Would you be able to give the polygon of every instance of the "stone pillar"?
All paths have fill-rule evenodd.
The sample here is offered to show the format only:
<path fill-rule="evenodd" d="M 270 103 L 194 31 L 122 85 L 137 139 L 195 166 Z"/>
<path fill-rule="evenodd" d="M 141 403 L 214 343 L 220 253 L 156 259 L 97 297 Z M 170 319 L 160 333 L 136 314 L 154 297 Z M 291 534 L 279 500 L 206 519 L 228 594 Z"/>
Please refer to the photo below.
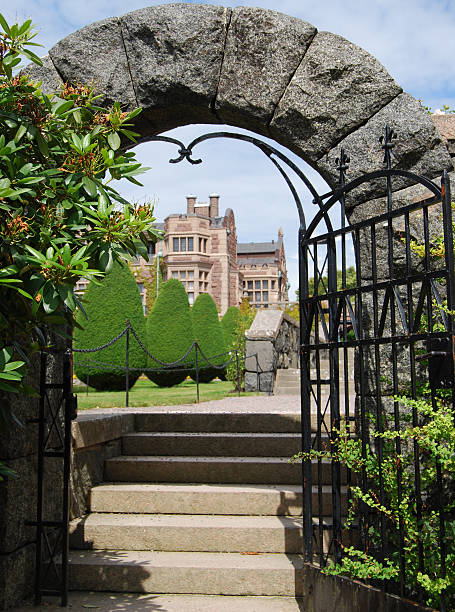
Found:
<path fill-rule="evenodd" d="M 278 368 L 297 368 L 299 363 L 299 323 L 280 310 L 260 310 L 256 316 L 250 329 L 246 331 L 245 387 L 245 391 L 260 391 L 272 394 Z"/>

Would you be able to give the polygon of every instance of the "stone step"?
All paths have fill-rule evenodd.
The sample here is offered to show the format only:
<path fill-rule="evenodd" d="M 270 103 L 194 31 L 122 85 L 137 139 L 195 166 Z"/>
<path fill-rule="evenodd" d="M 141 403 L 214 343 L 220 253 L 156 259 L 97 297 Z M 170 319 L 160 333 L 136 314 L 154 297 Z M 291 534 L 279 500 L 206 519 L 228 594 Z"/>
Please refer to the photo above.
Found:
<path fill-rule="evenodd" d="M 91 609 L 95 612 L 118 612 L 122 611 L 137 612 L 277 612 L 301 612 L 303 608 L 303 601 L 294 597 L 258 596 L 239 596 L 184 594 L 145 594 L 83 591 L 72 591 L 69 595 L 69 606 L 72 612 L 86 612 Z M 44 597 L 41 609 L 47 611 L 56 610 L 55 597 Z M 33 608 L 13 609 L 9 612 L 32 612 Z"/>
<path fill-rule="evenodd" d="M 166 412 L 161 411 L 141 413 L 136 413 L 136 432 L 223 432 L 232 433 L 236 432 L 245 433 L 300 433 L 300 413 L 296 404 L 296 410 L 287 412 L 283 411 L 269 412 L 213 412 L 209 413 L 195 409 L 191 410 L 170 411 Z"/>
<path fill-rule="evenodd" d="M 102 514 L 92 513 L 85 517 L 74 520 L 70 523 L 70 546 L 74 549 L 97 549 L 136 550 L 187 552 L 195 551 L 206 552 L 242 552 L 301 553 L 303 549 L 302 528 L 302 517 L 197 515 L 129 514 Z"/>
<path fill-rule="evenodd" d="M 157 432 L 164 433 L 243 433 L 301 433 L 301 422 L 300 413 L 297 409 L 300 405 L 300 399 L 295 397 L 296 410 L 289 412 L 281 411 L 264 413 L 260 412 L 236 413 L 213 413 L 190 411 L 154 412 L 136 413 L 136 433 L 153 433 Z M 311 418 L 312 430 L 316 431 L 317 421 L 317 414 L 313 405 L 312 408 Z M 321 405 L 324 409 L 327 402 L 327 396 L 323 395 L 321 399 Z M 354 395 L 350 400 L 351 408 L 351 414 L 354 414 Z M 344 397 L 341 402 L 340 411 L 342 416 L 344 413 Z M 325 418 L 328 425 L 330 421 L 329 409 Z"/>
<path fill-rule="evenodd" d="M 199 433 L 179 432 L 140 432 L 125 435 L 122 439 L 122 453 L 126 455 L 180 455 L 195 456 L 199 455 L 210 456 L 279 456 L 286 455 L 291 456 L 301 451 L 301 433 L 224 433 L 206 432 Z"/>
<path fill-rule="evenodd" d="M 131 551 L 105 550 L 103 551 L 71 551 L 69 563 L 69 585 L 72 590 L 112 591 L 119 592 L 212 594 L 223 595 L 302 596 L 302 575 L 303 561 L 301 556 L 292 554 L 266 553 L 259 554 Z"/>
<path fill-rule="evenodd" d="M 234 457 L 142 456 L 118 456 L 105 461 L 105 481 L 137 482 L 212 483 L 267 484 L 299 484 L 302 480 L 302 473 L 301 464 L 288 464 L 288 457 Z M 322 461 L 321 470 L 322 483 L 327 484 L 331 483 L 331 467 L 329 463 Z M 318 474 L 318 462 L 313 462 L 313 478 L 316 479 Z"/>
<path fill-rule="evenodd" d="M 270 485 L 196 484 L 166 483 L 144 484 L 116 483 L 114 484 L 103 484 L 92 488 L 90 506 L 91 512 L 106 513 L 136 513 L 214 515 L 242 515 L 295 516 L 302 514 L 302 496 L 301 485 Z M 322 514 L 327 515 L 332 512 L 332 494 L 330 485 L 323 485 L 321 492 Z M 315 487 L 312 498 L 314 512 L 319 513 L 319 494 Z M 342 493 L 345 501 L 346 488 L 343 486 Z"/>
<path fill-rule="evenodd" d="M 287 384 L 285 385 L 280 383 L 280 384 L 276 386 L 274 391 L 274 395 L 296 395 L 296 396 L 300 395 L 300 386 L 296 386 Z"/>

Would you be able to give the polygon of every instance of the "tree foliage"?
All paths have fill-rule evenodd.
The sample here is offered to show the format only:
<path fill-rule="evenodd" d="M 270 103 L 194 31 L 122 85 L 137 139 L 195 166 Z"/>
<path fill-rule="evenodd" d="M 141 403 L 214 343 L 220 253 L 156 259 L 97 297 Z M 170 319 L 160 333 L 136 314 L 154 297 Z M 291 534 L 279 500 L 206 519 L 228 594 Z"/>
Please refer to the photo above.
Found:
<path fill-rule="evenodd" d="M 248 298 L 243 298 L 239 310 L 239 316 L 236 328 L 236 336 L 234 345 L 238 351 L 239 373 L 239 377 L 237 371 L 237 360 L 233 360 L 227 367 L 226 372 L 226 378 L 233 382 L 236 391 L 240 391 L 244 390 L 245 372 L 245 357 L 246 341 L 245 332 L 251 327 L 257 311 L 252 308 Z"/>
<path fill-rule="evenodd" d="M 182 283 L 176 279 L 170 279 L 163 284 L 148 317 L 146 325 L 147 348 L 150 353 L 161 361 L 167 363 L 171 363 L 177 361 L 189 350 L 194 340 L 192 321 L 188 299 L 185 289 Z M 156 362 L 149 358 L 147 376 L 154 382 L 160 386 L 172 386 L 183 381 L 190 372 L 193 357 L 191 353 L 183 363 L 166 370 Z M 149 371 L 153 368 L 157 371 Z"/>
<path fill-rule="evenodd" d="M 107 343 L 125 328 L 127 318 L 141 339 L 145 339 L 145 321 L 140 294 L 135 280 L 127 265 L 115 263 L 110 272 L 99 282 L 91 282 L 84 293 L 83 300 L 86 317 L 79 311 L 76 319 L 81 327 L 76 328 L 74 334 L 74 347 L 80 349 L 97 347 Z M 98 390 L 112 391 L 124 389 L 126 382 L 126 334 L 112 346 L 95 353 L 75 355 L 75 373 L 78 378 Z M 145 353 L 130 334 L 129 353 L 129 387 L 133 386 L 147 362 Z M 87 358 L 92 361 L 88 365 Z"/>
<path fill-rule="evenodd" d="M 121 138 L 135 140 L 129 124 L 141 109 L 126 113 L 116 103 L 109 109 L 98 107 L 91 87 L 76 83 L 66 83 L 52 96 L 44 94 L 26 75 L 15 74 L 23 56 L 39 65 L 41 61 L 30 49 L 35 34 L 30 20 L 9 26 L 5 19 L 0 15 L 0 356 L 0 390 L 10 392 L 27 392 L 23 382 L 29 356 L 47 342 L 48 332 L 74 323 L 73 313 L 78 303 L 73 291 L 76 281 L 82 277 L 92 279 L 108 271 L 115 260 L 140 254 L 147 258 L 147 240 L 158 233 L 153 227 L 153 208 L 148 204 L 136 206 L 123 199 L 111 184 L 123 178 L 137 184 L 136 176 L 145 170 L 135 159 L 134 152 L 122 153 Z M 8 420 L 11 415 L 3 401 L 0 416 Z"/>
<path fill-rule="evenodd" d="M 227 361 L 226 345 L 222 328 L 218 317 L 218 313 L 216 305 L 212 297 L 208 294 L 200 294 L 197 298 L 192 308 L 192 316 L 194 336 L 203 354 L 198 353 L 199 377 L 199 382 L 209 382 L 219 375 L 223 369 L 210 366 L 213 364 L 220 366 Z M 195 379 L 195 372 L 190 375 Z"/>

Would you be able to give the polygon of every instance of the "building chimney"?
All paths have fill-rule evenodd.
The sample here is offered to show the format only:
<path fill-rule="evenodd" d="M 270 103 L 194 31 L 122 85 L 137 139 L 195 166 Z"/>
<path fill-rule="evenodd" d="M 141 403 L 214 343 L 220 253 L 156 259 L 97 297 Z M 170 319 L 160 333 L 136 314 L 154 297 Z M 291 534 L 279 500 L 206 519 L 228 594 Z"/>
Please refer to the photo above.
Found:
<path fill-rule="evenodd" d="M 187 203 L 187 214 L 194 214 L 195 210 L 194 210 L 197 197 L 198 196 L 192 195 L 188 195 L 187 197 L 186 195 Z"/>
<path fill-rule="evenodd" d="M 209 214 L 210 218 L 214 218 L 219 216 L 219 197 L 221 197 L 217 194 L 212 194 L 210 195 L 209 196 Z"/>

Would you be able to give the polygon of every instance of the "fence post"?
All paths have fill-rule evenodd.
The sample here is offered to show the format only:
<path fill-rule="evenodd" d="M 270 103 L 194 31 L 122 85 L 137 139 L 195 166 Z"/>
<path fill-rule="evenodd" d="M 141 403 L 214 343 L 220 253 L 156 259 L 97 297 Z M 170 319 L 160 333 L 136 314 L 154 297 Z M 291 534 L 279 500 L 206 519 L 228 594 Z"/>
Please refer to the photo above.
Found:
<path fill-rule="evenodd" d="M 239 361 L 238 350 L 235 351 L 236 355 L 236 361 L 237 379 L 238 395 L 240 398 L 240 372 Z"/>
<path fill-rule="evenodd" d="M 256 363 L 257 381 L 257 391 L 260 391 L 260 380 L 259 363 L 258 356 L 257 352 L 255 356 L 256 358 Z"/>
<path fill-rule="evenodd" d="M 88 392 L 89 386 L 90 368 L 90 359 L 88 356 L 87 361 L 87 368 L 86 387 L 86 396 L 88 396 L 89 390 Z"/>
<path fill-rule="evenodd" d="M 198 404 L 200 400 L 199 393 L 199 372 L 198 355 L 197 351 L 198 349 L 198 345 L 199 344 L 195 343 L 195 360 L 196 376 L 197 396 L 197 402 Z"/>
<path fill-rule="evenodd" d="M 125 406 L 128 407 L 129 405 L 129 343 L 130 327 L 129 320 L 127 320 L 126 343 L 126 381 L 125 383 L 126 387 L 126 391 Z"/>

